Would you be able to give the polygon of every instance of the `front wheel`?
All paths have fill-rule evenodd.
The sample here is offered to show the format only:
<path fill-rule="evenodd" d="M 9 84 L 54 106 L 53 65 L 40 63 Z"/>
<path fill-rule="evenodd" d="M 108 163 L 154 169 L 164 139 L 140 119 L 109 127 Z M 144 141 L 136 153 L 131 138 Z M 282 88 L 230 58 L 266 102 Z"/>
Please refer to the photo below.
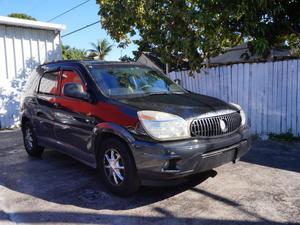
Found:
<path fill-rule="evenodd" d="M 99 170 L 103 179 L 104 183 L 110 191 L 118 195 L 125 196 L 130 195 L 134 193 L 138 190 L 140 186 L 140 182 L 135 165 L 133 158 L 130 153 L 126 146 L 121 141 L 116 138 L 111 138 L 106 140 L 102 143 L 100 152 L 98 156 L 98 160 Z"/>
<path fill-rule="evenodd" d="M 44 148 L 38 145 L 37 139 L 34 131 L 32 126 L 30 122 L 29 121 L 25 123 L 23 127 L 23 139 L 26 152 L 31 156 L 36 157 L 40 157 L 42 154 L 44 150 Z"/>

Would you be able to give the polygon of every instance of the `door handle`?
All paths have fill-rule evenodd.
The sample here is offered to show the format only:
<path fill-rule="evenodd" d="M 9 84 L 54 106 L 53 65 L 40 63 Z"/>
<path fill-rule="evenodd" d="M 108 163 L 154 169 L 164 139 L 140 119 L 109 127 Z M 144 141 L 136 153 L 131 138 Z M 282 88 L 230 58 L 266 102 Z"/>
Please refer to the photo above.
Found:
<path fill-rule="evenodd" d="M 53 106 L 57 108 L 61 106 L 60 103 L 55 102 L 54 101 Z"/>
<path fill-rule="evenodd" d="M 85 119 L 86 123 L 93 124 L 95 123 L 95 119 L 91 118 L 87 119 Z"/>

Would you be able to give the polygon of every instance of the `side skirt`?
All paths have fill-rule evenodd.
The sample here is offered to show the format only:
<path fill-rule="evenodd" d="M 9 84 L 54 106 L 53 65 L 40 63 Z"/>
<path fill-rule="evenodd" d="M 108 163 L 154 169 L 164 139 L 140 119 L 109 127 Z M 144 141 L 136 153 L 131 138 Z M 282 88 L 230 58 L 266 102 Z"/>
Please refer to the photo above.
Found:
<path fill-rule="evenodd" d="M 71 145 L 64 143 L 59 142 L 56 140 L 55 140 L 48 138 L 39 138 L 38 142 L 42 144 L 41 145 L 47 148 L 49 148 L 62 153 L 71 157 L 83 163 L 84 164 L 93 168 L 97 168 L 97 165 L 95 157 L 93 154 L 91 154 L 81 151 L 83 150 L 78 149 Z"/>

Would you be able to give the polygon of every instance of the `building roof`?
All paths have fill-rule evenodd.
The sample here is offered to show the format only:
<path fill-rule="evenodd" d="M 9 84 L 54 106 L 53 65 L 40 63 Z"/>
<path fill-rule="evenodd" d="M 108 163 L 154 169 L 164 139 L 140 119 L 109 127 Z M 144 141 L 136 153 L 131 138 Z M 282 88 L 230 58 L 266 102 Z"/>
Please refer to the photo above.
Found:
<path fill-rule="evenodd" d="M 159 68 L 163 71 L 166 72 L 166 64 L 162 62 L 161 58 L 157 56 L 153 53 L 149 52 L 142 52 L 142 54 L 148 58 L 150 60 Z M 177 65 L 173 64 L 169 65 L 169 72 L 179 70 L 189 70 L 190 68 L 189 63 L 186 61 L 184 61 Z"/>
<path fill-rule="evenodd" d="M 253 62 L 266 61 L 275 60 L 294 57 L 293 56 L 291 52 L 291 51 L 284 49 L 272 48 L 270 52 L 270 54 L 268 58 L 264 59 L 260 56 L 256 54 L 252 55 L 248 47 L 247 43 L 245 43 L 231 48 L 226 51 L 225 53 L 218 56 L 214 57 L 209 60 L 209 65 L 222 65 L 240 63 Z"/>
<path fill-rule="evenodd" d="M 164 63 L 163 63 L 159 57 L 150 52 L 142 52 L 142 54 L 143 54 L 149 59 L 159 68 L 163 71 L 165 71 L 166 67 Z"/>
<path fill-rule="evenodd" d="M 10 17 L 0 16 L 0 25 L 8 25 L 20 27 L 34 28 L 37 29 L 48 30 L 61 31 L 66 29 L 66 26 L 61 24 L 47 23 L 48 22 L 35 21 L 22 19 L 14 18 Z"/>

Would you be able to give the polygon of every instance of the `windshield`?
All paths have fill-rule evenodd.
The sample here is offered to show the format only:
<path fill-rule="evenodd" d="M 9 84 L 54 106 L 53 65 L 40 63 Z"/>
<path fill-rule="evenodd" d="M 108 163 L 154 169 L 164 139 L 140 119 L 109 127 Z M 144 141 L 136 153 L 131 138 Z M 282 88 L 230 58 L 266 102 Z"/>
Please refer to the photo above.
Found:
<path fill-rule="evenodd" d="M 127 97 L 139 95 L 164 94 L 179 93 L 183 93 L 186 91 L 164 75 L 160 73 L 149 68 L 136 66 L 132 66 L 102 67 L 94 67 L 90 68 L 91 73 L 97 84 L 103 93 L 108 96 L 123 97 Z"/>

